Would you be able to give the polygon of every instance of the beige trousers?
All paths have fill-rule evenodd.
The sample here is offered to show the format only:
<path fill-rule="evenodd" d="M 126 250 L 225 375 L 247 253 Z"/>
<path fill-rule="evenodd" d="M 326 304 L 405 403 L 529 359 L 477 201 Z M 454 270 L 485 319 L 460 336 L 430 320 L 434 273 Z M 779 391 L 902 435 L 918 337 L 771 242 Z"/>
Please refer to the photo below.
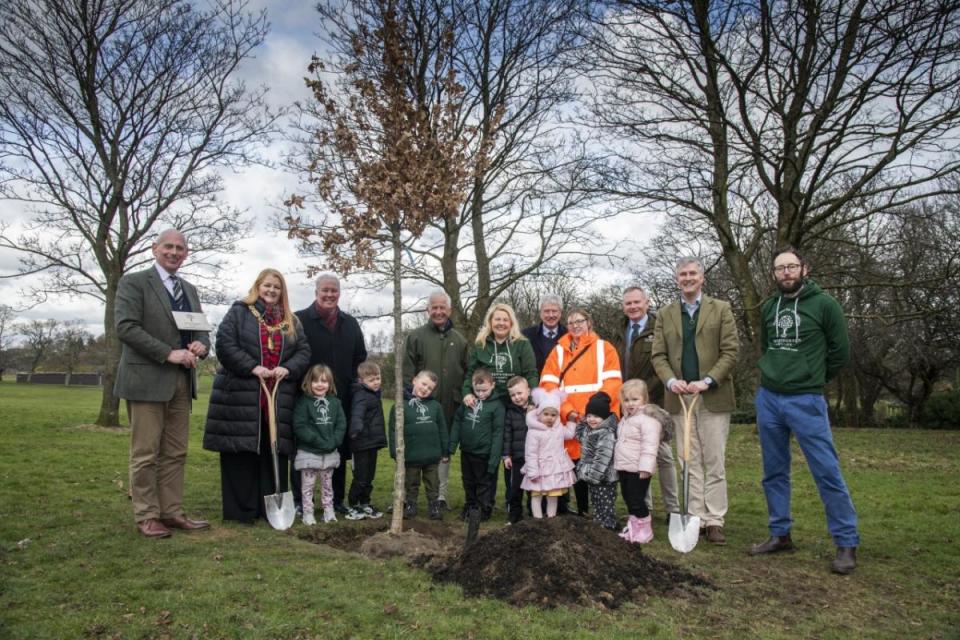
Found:
<path fill-rule="evenodd" d="M 675 461 L 670 442 L 661 441 L 658 449 L 657 460 L 657 473 L 659 480 L 660 491 L 666 513 L 679 513 L 678 488 Z M 653 484 L 651 483 L 645 500 L 649 510 L 653 511 Z"/>
<path fill-rule="evenodd" d="M 131 497 L 136 521 L 159 518 L 171 518 L 183 515 L 182 502 L 186 459 L 188 447 L 191 400 L 190 375 L 186 371 L 179 377 L 176 390 L 169 402 L 146 402 L 128 401 L 127 406 L 131 424 L 131 438 L 129 464 Z"/>
<path fill-rule="evenodd" d="M 704 407 L 701 400 L 697 404 L 693 415 L 690 442 L 689 471 L 690 503 L 688 509 L 689 513 L 700 518 L 702 526 L 723 526 L 724 518 L 728 508 L 727 487 L 725 473 L 725 449 L 729 431 L 730 413 L 712 413 Z M 684 420 L 682 414 L 673 414 L 677 446 L 677 452 L 681 462 L 683 457 L 683 428 Z"/>

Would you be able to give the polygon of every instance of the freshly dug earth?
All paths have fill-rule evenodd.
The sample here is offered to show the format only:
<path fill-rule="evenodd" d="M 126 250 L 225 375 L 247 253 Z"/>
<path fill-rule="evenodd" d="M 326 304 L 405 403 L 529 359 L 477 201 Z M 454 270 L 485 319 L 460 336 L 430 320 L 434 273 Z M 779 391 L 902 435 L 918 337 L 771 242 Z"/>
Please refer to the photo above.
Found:
<path fill-rule="evenodd" d="M 444 562 L 462 546 L 464 537 L 464 524 L 449 518 L 447 522 L 438 522 L 421 519 L 408 520 L 404 522 L 404 531 L 397 535 L 388 533 L 390 522 L 388 517 L 376 520 L 345 521 L 300 529 L 297 536 L 316 544 L 323 544 L 346 551 L 360 553 L 366 556 L 380 558 L 402 557 L 416 566 L 422 566 L 442 558 Z"/>
<path fill-rule="evenodd" d="M 456 557 L 444 567 L 429 566 L 438 580 L 459 584 L 467 595 L 494 597 L 519 606 L 531 604 L 546 607 L 570 605 L 602 606 L 613 609 L 625 602 L 651 595 L 684 595 L 712 585 L 704 579 L 644 555 L 639 546 L 627 543 L 615 534 L 581 518 L 561 517 L 543 520 L 526 519 L 514 525 L 491 531 L 479 538 L 467 552 Z"/>

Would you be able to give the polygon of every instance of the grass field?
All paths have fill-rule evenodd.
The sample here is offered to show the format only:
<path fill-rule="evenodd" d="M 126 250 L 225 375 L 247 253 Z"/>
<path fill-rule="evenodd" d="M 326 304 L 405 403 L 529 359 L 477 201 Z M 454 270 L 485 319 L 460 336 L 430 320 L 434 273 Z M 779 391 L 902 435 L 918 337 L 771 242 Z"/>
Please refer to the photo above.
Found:
<path fill-rule="evenodd" d="M 185 501 L 190 514 L 213 520 L 213 530 L 152 542 L 136 535 L 126 493 L 128 432 L 90 428 L 99 404 L 99 389 L 0 384 L 0 553 L 0 638 L 378 638 L 421 637 L 470 638 L 960 638 L 960 432 L 847 430 L 835 435 L 861 521 L 860 568 L 847 578 L 828 573 L 833 550 L 818 497 L 799 451 L 795 449 L 793 534 L 798 551 L 770 558 L 748 558 L 745 549 L 766 537 L 765 508 L 759 484 L 760 454 L 753 426 L 733 427 L 727 455 L 730 496 L 726 548 L 701 544 L 687 557 L 669 547 L 661 517 L 656 518 L 656 539 L 643 552 L 707 576 L 719 588 L 698 598 L 653 598 L 612 611 L 518 609 L 493 600 L 465 600 L 457 588 L 434 584 L 429 575 L 397 561 L 377 561 L 301 540 L 292 532 L 275 532 L 264 524 L 248 527 L 221 524 L 218 457 L 200 448 L 206 396 L 195 406 Z M 392 468 L 383 455 L 374 503 L 386 506 Z M 463 494 L 458 486 L 451 501 L 458 507 Z M 489 526 L 503 526 L 502 510 Z"/>

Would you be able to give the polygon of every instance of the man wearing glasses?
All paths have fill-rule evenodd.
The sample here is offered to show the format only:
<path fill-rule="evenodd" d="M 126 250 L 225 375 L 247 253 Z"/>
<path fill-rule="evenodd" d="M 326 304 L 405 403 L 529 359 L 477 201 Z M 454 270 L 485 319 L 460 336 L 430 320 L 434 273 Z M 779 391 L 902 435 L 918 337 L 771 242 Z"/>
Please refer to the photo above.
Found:
<path fill-rule="evenodd" d="M 794 435 L 803 452 L 824 504 L 829 531 L 838 549 L 831 568 L 835 573 L 848 574 L 856 567 L 855 552 L 859 542 L 856 513 L 841 471 L 832 437 L 823 386 L 848 362 L 849 350 L 846 322 L 841 305 L 807 277 L 809 268 L 796 248 L 788 247 L 775 254 L 773 269 L 778 292 L 765 301 L 761 310 L 761 386 L 756 395 L 757 423 L 763 458 L 763 486 L 768 507 L 770 539 L 749 549 L 751 555 L 768 554 L 792 549 L 790 503 L 790 434 Z"/>
<path fill-rule="evenodd" d="M 699 517 L 708 543 L 725 545 L 724 517 L 728 507 L 725 467 L 725 448 L 729 432 L 730 414 L 736 406 L 732 375 L 739 347 L 736 325 L 730 304 L 703 294 L 704 269 L 699 257 L 682 257 L 676 263 L 676 279 L 681 298 L 662 309 L 656 318 L 651 357 L 655 370 L 667 390 L 664 408 L 672 414 L 676 433 L 682 433 L 683 417 L 679 394 L 690 400 L 698 393 L 702 398 L 694 410 L 689 453 L 690 495 L 689 513 Z M 683 457 L 683 438 L 677 438 L 678 454 Z"/>

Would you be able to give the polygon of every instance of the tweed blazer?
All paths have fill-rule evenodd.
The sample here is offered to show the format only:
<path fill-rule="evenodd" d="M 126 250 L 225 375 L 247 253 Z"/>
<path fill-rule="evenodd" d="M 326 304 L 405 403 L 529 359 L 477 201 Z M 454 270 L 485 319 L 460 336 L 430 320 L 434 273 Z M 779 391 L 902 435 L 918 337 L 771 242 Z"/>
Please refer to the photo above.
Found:
<path fill-rule="evenodd" d="M 702 394 L 703 405 L 711 412 L 732 412 L 735 408 L 735 395 L 732 377 L 732 372 L 737 360 L 739 341 L 734 317 L 729 303 L 703 295 L 695 335 L 695 342 L 699 365 L 699 379 L 710 376 L 717 384 Z M 664 385 L 672 378 L 681 379 L 681 364 L 683 344 L 681 304 L 679 299 L 659 311 L 656 319 L 651 357 L 656 373 Z M 672 414 L 680 413 L 682 409 L 677 395 L 666 389 L 664 408 Z"/>
<path fill-rule="evenodd" d="M 173 318 L 170 297 L 153 264 L 148 269 L 123 275 L 118 285 L 115 307 L 115 319 L 118 338 L 123 346 L 114 391 L 118 397 L 133 401 L 150 402 L 166 402 L 172 398 L 176 389 L 177 375 L 185 370 L 179 365 L 165 362 L 172 350 L 181 348 L 180 335 Z M 195 286 L 180 277 L 181 286 L 193 312 L 203 312 Z M 194 332 L 193 338 L 210 348 L 209 332 Z M 191 370 L 192 394 L 196 399 L 196 370 Z"/>

